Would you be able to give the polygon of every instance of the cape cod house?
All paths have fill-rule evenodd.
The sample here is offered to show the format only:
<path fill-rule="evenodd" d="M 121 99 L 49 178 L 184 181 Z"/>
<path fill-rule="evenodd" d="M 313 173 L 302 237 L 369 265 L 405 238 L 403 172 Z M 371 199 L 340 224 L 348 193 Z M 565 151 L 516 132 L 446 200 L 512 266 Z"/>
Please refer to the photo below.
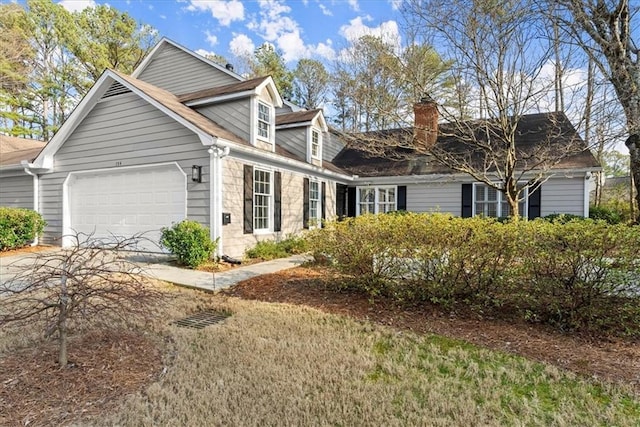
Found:
<path fill-rule="evenodd" d="M 24 151 L 8 148 L 0 153 L 0 205 L 26 207 L 39 211 L 47 222 L 43 242 L 67 245 L 72 232 L 94 233 L 97 237 L 145 232 L 151 242 L 159 241 L 159 229 L 188 217 L 210 227 L 211 237 L 218 240 L 218 255 L 240 256 L 260 239 L 277 239 L 317 225 L 324 219 L 364 213 L 398 210 L 451 212 L 456 215 L 492 214 L 479 203 L 480 185 L 467 175 L 459 174 L 418 157 L 400 160 L 372 157 L 344 145 L 339 135 L 328 128 L 322 110 L 307 111 L 283 100 L 270 76 L 246 80 L 229 69 L 210 61 L 167 39 L 161 40 L 131 76 L 107 69 L 47 145 L 31 141 Z M 586 148 L 584 152 L 557 165 L 536 196 L 527 200 L 525 209 L 529 217 L 558 213 L 588 215 L 589 176 L 600 168 Z M 541 115 L 525 119 L 542 130 L 550 123 Z M 498 203 L 500 195 L 487 192 L 481 200 L 487 204 Z M 580 138 L 567 120 L 565 138 Z M 146 243 L 145 250 L 160 250 L 154 243 Z M 5 137 L 0 142 L 8 147 Z"/>

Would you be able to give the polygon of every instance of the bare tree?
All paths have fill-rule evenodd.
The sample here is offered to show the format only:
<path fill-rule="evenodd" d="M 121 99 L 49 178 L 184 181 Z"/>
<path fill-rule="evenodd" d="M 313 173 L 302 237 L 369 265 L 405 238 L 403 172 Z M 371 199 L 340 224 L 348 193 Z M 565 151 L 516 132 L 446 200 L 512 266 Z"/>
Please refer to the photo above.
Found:
<path fill-rule="evenodd" d="M 552 3 L 562 6 L 565 13 L 558 13 L 556 17 L 575 43 L 582 47 L 587 54 L 612 84 L 625 115 L 628 135 L 625 142 L 630 154 L 631 173 L 636 191 L 636 203 L 640 204 L 640 53 L 637 41 L 640 24 L 637 4 L 632 9 L 629 0 L 551 0 Z"/>
<path fill-rule="evenodd" d="M 568 129 L 565 114 L 548 114 L 544 139 L 527 151 L 516 145 L 518 134 L 523 132 L 521 121 L 525 115 L 537 112 L 548 96 L 559 90 L 555 82 L 560 72 L 556 70 L 556 79 L 541 76 L 544 66 L 553 62 L 559 63 L 561 49 L 556 49 L 541 19 L 533 11 L 534 1 L 509 1 L 505 2 L 452 0 L 411 0 L 405 3 L 404 13 L 410 25 L 442 50 L 453 63 L 454 80 L 468 88 L 464 98 L 485 120 L 466 120 L 458 108 L 440 104 L 439 109 L 441 115 L 448 123 L 440 129 L 441 140 L 456 140 L 456 145 L 438 143 L 425 149 L 435 159 L 453 170 L 465 173 L 492 188 L 503 193 L 509 206 L 509 214 L 516 218 L 519 214 L 519 205 L 526 193 L 535 191 L 549 175 L 549 170 L 564 159 L 585 150 L 584 145 L 574 138 L 564 140 Z M 567 101 L 558 104 L 558 108 L 565 108 Z"/>
<path fill-rule="evenodd" d="M 10 323 L 27 323 L 38 322 L 43 325 L 46 338 L 56 334 L 59 344 L 58 361 L 61 368 L 68 366 L 68 337 L 71 323 L 75 321 L 83 325 L 94 324 L 99 321 L 109 321 L 115 318 L 126 321 L 143 318 L 164 298 L 164 294 L 151 286 L 143 276 L 138 265 L 123 255 L 123 251 L 134 249 L 140 238 L 115 238 L 109 241 L 101 241 L 85 235 L 76 235 L 74 245 L 68 249 L 36 255 L 32 263 L 22 263 L 16 266 L 14 277 L 0 284 L 0 326 Z"/>

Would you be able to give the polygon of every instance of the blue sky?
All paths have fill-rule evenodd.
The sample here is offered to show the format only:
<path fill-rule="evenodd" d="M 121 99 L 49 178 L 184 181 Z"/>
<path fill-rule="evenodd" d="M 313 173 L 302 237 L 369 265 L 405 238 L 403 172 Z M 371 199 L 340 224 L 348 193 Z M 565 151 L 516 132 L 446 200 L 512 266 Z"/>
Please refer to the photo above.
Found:
<path fill-rule="evenodd" d="M 125 11 L 137 20 L 155 27 L 161 36 L 167 37 L 199 53 L 215 52 L 231 60 L 236 56 L 251 51 L 265 42 L 270 42 L 279 49 L 288 65 L 292 68 L 300 58 L 312 58 L 329 62 L 352 40 L 367 33 L 396 39 L 400 33 L 400 14 L 398 10 L 402 0 L 254 0 L 250 1 L 230 0 L 159 0 L 63 0 L 57 2 L 73 12 L 97 4 L 107 3 L 118 10 Z"/>

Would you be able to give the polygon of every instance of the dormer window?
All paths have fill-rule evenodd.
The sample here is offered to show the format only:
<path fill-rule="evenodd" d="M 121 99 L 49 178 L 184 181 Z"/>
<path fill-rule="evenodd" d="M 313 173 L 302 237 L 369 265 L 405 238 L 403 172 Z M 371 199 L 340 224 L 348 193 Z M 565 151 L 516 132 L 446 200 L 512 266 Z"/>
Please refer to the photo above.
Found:
<path fill-rule="evenodd" d="M 312 158 L 318 159 L 320 156 L 320 141 L 321 139 L 320 132 L 314 129 L 312 129 L 311 134 L 311 154 Z"/>
<path fill-rule="evenodd" d="M 265 103 L 258 101 L 258 137 L 267 141 L 271 140 L 272 125 L 271 120 L 271 107 Z"/>

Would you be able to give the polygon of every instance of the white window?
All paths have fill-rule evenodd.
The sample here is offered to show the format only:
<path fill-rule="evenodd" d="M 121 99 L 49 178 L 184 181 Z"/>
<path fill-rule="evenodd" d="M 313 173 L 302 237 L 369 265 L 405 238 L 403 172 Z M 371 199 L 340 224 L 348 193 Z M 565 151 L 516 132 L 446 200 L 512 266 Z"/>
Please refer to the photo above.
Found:
<path fill-rule="evenodd" d="M 269 230 L 270 226 L 270 210 L 272 194 L 271 177 L 271 172 L 258 169 L 254 169 L 254 210 L 253 214 L 254 227 L 254 231 L 265 230 Z"/>
<path fill-rule="evenodd" d="M 316 159 L 320 157 L 320 149 L 321 137 L 320 132 L 314 129 L 312 129 L 311 134 L 311 154 L 312 158 L 316 158 Z"/>
<path fill-rule="evenodd" d="M 474 215 L 481 215 L 487 217 L 506 217 L 510 215 L 510 208 L 508 202 L 504 193 L 484 184 L 474 184 Z M 519 202 L 518 210 L 521 217 L 526 217 L 527 201 L 527 193 L 525 189 L 523 196 L 523 200 Z"/>
<path fill-rule="evenodd" d="M 262 102 L 258 102 L 258 137 L 265 140 L 270 141 L 271 137 L 271 131 L 272 127 L 271 120 L 271 110 L 270 106 Z"/>
<path fill-rule="evenodd" d="M 398 189 L 394 186 L 386 186 L 384 187 L 376 187 L 358 188 L 358 215 L 369 213 L 384 213 L 396 210 L 397 202 L 396 194 Z"/>
<path fill-rule="evenodd" d="M 321 196 L 320 183 L 316 181 L 309 181 L 309 213 L 310 225 L 313 226 L 320 224 L 321 218 L 321 208 L 320 204 Z"/>

